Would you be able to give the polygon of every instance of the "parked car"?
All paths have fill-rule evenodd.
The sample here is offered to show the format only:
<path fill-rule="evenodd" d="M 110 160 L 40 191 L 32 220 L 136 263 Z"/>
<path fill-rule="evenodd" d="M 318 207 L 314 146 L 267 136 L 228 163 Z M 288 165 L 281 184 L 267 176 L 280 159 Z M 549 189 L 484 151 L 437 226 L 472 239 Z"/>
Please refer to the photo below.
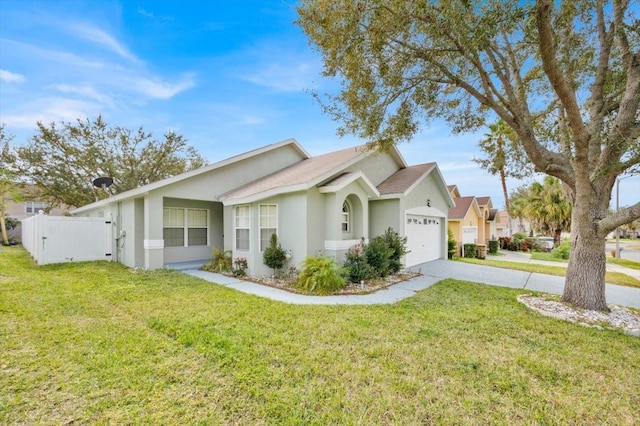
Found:
<path fill-rule="evenodd" d="M 548 237 L 542 236 L 544 237 L 537 237 L 536 239 L 538 242 L 540 247 L 545 251 L 550 251 L 553 249 L 554 245 L 554 241 L 553 237 Z"/>

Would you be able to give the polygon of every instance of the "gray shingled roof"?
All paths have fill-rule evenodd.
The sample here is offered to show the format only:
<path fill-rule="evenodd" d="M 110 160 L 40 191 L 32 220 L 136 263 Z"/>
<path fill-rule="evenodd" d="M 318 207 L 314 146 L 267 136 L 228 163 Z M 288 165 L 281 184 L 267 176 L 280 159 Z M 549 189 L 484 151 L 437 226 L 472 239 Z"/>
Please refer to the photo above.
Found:
<path fill-rule="evenodd" d="M 408 167 L 399 170 L 380 184 L 377 188 L 381 195 L 403 193 L 408 189 L 434 167 L 435 163 L 427 163 Z"/>
<path fill-rule="evenodd" d="M 226 200 L 243 198 L 252 196 L 280 188 L 284 188 L 306 184 L 338 168 L 342 165 L 361 156 L 367 154 L 363 147 L 352 147 L 303 160 L 291 166 L 267 176 L 249 183 L 239 188 L 222 195 L 220 198 Z"/>

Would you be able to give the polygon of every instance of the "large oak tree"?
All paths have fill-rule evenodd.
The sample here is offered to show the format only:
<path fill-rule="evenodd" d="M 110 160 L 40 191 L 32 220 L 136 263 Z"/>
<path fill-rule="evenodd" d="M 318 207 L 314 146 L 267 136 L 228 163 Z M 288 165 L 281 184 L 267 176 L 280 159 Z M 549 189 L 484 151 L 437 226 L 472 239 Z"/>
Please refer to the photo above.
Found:
<path fill-rule="evenodd" d="M 206 162 L 193 147 L 189 146 L 183 136 L 168 131 L 160 141 L 141 128 L 135 131 L 122 127 L 107 125 L 99 115 L 95 120 L 86 119 L 77 121 L 45 124 L 37 122 L 38 132 L 23 146 L 17 146 L 2 157 L 15 174 L 23 180 L 36 186 L 39 197 L 52 203 L 78 207 L 109 196 L 204 166 Z M 94 179 L 102 176 L 113 178 L 113 184 L 104 190 L 91 185 Z"/>
<path fill-rule="evenodd" d="M 562 299 L 588 309 L 607 310 L 605 295 L 605 236 L 617 227 L 640 217 L 640 202 L 614 216 L 607 214 L 613 186 L 617 177 L 640 162 L 640 118 L 640 24 L 627 0 L 580 0 L 576 1 L 528 0 L 438 1 L 380 0 L 301 0 L 298 23 L 323 56 L 325 75 L 338 78 L 342 85 L 339 93 L 320 97 L 328 111 L 344 123 L 339 132 L 350 132 L 367 139 L 372 147 L 384 149 L 400 141 L 410 139 L 424 122 L 436 117 L 448 120 L 454 131 L 477 130 L 488 120 L 502 119 L 513 130 L 536 171 L 560 178 L 572 192 L 572 250 Z"/>

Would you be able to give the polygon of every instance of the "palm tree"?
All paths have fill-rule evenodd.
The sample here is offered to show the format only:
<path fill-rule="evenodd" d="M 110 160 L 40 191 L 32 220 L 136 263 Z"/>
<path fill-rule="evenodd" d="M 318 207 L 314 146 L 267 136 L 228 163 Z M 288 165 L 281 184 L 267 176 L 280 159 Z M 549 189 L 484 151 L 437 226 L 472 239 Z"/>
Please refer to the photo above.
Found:
<path fill-rule="evenodd" d="M 503 121 L 501 120 L 489 125 L 490 132 L 485 134 L 485 138 L 479 141 L 479 146 L 486 155 L 486 158 L 474 158 L 474 160 L 479 166 L 493 175 L 499 174 L 502 187 L 506 211 L 510 219 L 514 213 L 510 207 L 506 178 L 511 177 L 520 179 L 530 174 L 530 166 L 527 165 L 525 153 L 517 143 L 517 138 L 512 129 Z"/>
<path fill-rule="evenodd" d="M 538 182 L 534 182 L 529 189 L 529 194 L 526 200 L 523 211 L 525 216 L 529 218 L 539 231 L 551 234 L 554 238 L 554 248 L 560 244 L 560 238 L 562 230 L 569 230 L 571 225 L 571 204 L 559 180 L 550 176 L 546 176 L 542 183 Z"/>

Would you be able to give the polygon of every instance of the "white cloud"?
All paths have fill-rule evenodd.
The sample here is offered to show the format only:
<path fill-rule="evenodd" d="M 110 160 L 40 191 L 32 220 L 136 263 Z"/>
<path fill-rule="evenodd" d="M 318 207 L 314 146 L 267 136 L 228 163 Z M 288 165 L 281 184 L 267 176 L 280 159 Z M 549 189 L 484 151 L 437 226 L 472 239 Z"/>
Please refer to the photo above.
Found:
<path fill-rule="evenodd" d="M 152 98 L 161 99 L 169 99 L 179 93 L 189 89 L 195 86 L 194 74 L 187 74 L 182 77 L 181 81 L 174 83 L 149 78 L 137 77 L 130 79 L 130 83 L 134 86 L 131 88 Z"/>
<path fill-rule="evenodd" d="M 5 82 L 12 83 L 10 82 L 20 83 L 24 82 L 26 80 L 24 76 L 20 74 L 14 73 L 11 72 L 3 69 L 0 69 L 0 80 Z"/>
<path fill-rule="evenodd" d="M 93 69 L 104 68 L 105 66 L 102 62 L 91 60 L 87 60 L 75 54 L 67 52 L 48 49 L 44 49 L 36 45 L 5 39 L 0 39 L 1 49 L 12 49 L 21 53 L 21 54 L 42 66 L 40 60 L 45 60 L 61 64 L 66 68 L 70 68 L 74 69 L 81 68 L 89 68 Z"/>
<path fill-rule="evenodd" d="M 137 13 L 148 18 L 155 19 L 156 19 L 155 15 L 151 12 L 146 11 L 144 8 L 140 8 L 140 6 L 137 10 Z"/>
<path fill-rule="evenodd" d="M 470 161 L 466 162 L 438 162 L 439 167 L 443 172 L 447 171 L 451 171 L 472 170 L 479 169 L 479 166 L 473 162 Z"/>
<path fill-rule="evenodd" d="M 253 115 L 246 115 L 242 117 L 240 124 L 245 125 L 253 125 L 260 124 L 265 122 L 265 118 Z"/>
<path fill-rule="evenodd" d="M 124 58 L 134 62 L 140 62 L 140 60 L 122 44 L 111 35 L 101 29 L 89 24 L 79 23 L 69 24 L 68 27 L 76 36 L 90 41 L 102 46 Z"/>
<path fill-rule="evenodd" d="M 314 88 L 313 78 L 318 74 L 314 68 L 309 63 L 303 63 L 287 65 L 278 63 L 269 65 L 255 73 L 244 75 L 243 79 L 252 83 L 270 88 L 279 92 L 299 92 L 304 90 Z"/>
<path fill-rule="evenodd" d="M 92 87 L 87 85 L 56 84 L 56 85 L 49 86 L 54 89 L 63 93 L 75 94 L 91 99 L 95 100 L 103 104 L 113 107 L 113 103 L 112 99 L 108 96 L 102 94 Z"/>
<path fill-rule="evenodd" d="M 64 121 L 74 121 L 79 118 L 81 119 L 91 116 L 96 115 L 101 112 L 101 107 L 94 103 L 65 98 L 39 98 L 21 106 L 21 111 L 11 112 L 7 114 L 3 114 L 2 119 L 9 127 L 24 128 L 35 128 L 37 122 L 40 121 L 44 123 Z"/>

